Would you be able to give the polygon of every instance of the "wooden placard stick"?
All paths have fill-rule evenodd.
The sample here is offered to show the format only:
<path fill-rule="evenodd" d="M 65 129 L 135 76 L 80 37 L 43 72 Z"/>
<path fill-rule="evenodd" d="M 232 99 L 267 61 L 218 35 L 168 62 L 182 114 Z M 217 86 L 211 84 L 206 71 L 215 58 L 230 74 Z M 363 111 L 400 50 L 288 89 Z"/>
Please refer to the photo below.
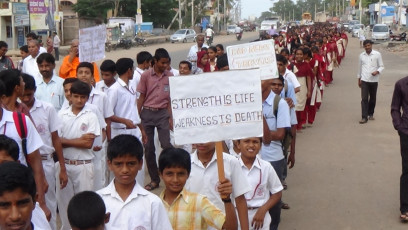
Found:
<path fill-rule="evenodd" d="M 217 142 L 216 143 L 216 148 L 217 163 L 218 173 L 219 181 L 221 181 L 225 180 L 224 162 L 223 161 L 223 142 L 221 141 Z M 220 197 L 223 199 L 228 198 L 226 197 Z"/>

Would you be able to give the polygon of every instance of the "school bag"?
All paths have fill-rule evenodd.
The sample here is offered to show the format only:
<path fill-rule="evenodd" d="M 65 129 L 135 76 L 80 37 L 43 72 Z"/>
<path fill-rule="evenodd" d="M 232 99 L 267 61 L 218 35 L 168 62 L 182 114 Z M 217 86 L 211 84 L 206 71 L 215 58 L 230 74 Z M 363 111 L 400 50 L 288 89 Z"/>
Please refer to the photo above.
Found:
<path fill-rule="evenodd" d="M 281 140 L 282 147 L 283 153 L 285 158 L 287 158 L 289 149 L 293 138 L 291 131 L 291 127 L 287 128 L 285 128 L 285 134 L 283 140 Z M 280 95 L 275 95 L 274 102 L 274 107 L 273 109 L 276 120 L 277 119 L 278 109 L 279 102 L 281 98 Z M 284 85 L 285 91 L 285 96 L 286 96 L 288 88 L 287 87 L 287 82 L 285 79 L 285 87 Z"/>
<path fill-rule="evenodd" d="M 15 125 L 17 131 L 22 141 L 22 150 L 28 166 L 30 166 L 27 156 L 27 128 L 26 119 L 25 115 L 20 112 L 13 112 L 13 118 Z"/>

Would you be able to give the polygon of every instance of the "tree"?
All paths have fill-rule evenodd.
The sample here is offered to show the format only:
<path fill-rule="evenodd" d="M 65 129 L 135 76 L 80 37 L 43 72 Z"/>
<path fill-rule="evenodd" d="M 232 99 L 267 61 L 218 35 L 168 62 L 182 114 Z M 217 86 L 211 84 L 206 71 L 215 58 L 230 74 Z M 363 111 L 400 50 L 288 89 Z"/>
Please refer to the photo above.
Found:
<path fill-rule="evenodd" d="M 113 1 L 111 0 L 106 0 L 102 1 L 96 0 L 78 0 L 77 4 L 73 4 L 73 10 L 81 17 L 87 17 L 92 18 L 105 19 L 107 14 L 107 11 L 113 7 Z"/>

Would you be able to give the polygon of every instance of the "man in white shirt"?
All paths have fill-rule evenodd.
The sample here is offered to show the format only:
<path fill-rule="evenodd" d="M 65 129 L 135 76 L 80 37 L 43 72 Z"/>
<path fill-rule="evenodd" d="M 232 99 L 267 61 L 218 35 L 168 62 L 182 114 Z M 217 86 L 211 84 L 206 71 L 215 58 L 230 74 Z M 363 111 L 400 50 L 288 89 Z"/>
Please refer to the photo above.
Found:
<path fill-rule="evenodd" d="M 381 54 L 378 51 L 372 50 L 372 46 L 373 42 L 370 40 L 364 40 L 363 44 L 365 51 L 360 54 L 359 59 L 359 71 L 357 75 L 358 79 L 358 85 L 361 89 L 361 93 L 362 101 L 361 99 L 362 115 L 362 120 L 358 123 L 365 124 L 369 120 L 374 120 L 374 111 L 376 103 L 376 97 L 380 73 L 384 70 L 384 66 Z"/>
<path fill-rule="evenodd" d="M 53 34 L 54 35 L 53 38 L 53 45 L 55 53 L 55 57 L 56 61 L 59 61 L 59 53 L 60 41 L 61 43 L 59 36 L 58 37 L 57 32 L 54 31 Z"/>
<path fill-rule="evenodd" d="M 22 72 L 25 73 L 29 74 L 35 78 L 41 78 L 42 76 L 40 73 L 36 60 L 37 58 L 41 53 L 39 52 L 40 46 L 38 42 L 38 40 L 32 40 L 28 41 L 28 47 L 29 53 L 30 55 L 25 58 L 23 62 L 23 67 Z"/>
<path fill-rule="evenodd" d="M 137 66 L 134 71 L 133 79 L 131 79 L 129 84 L 130 84 L 132 88 L 137 89 L 137 85 L 139 84 L 141 76 L 145 70 L 149 69 L 151 67 L 151 63 L 153 59 L 153 57 L 149 52 L 145 51 L 142 51 L 138 53 L 136 57 Z M 141 93 L 137 92 L 137 98 L 139 98 L 140 94 Z"/>
<path fill-rule="evenodd" d="M 28 42 L 32 40 L 37 40 L 39 39 L 37 35 L 33 32 L 28 33 L 26 36 L 27 44 L 28 46 Z M 40 46 L 39 48 L 39 52 L 40 54 L 42 53 L 46 53 L 47 51 L 44 47 Z"/>
<path fill-rule="evenodd" d="M 40 72 L 41 76 L 40 78 L 35 78 L 37 89 L 35 93 L 36 98 L 43 101 L 50 103 L 54 106 L 55 110 L 59 111 L 64 103 L 64 98 L 63 79 L 54 74 L 55 64 L 55 59 L 51 54 L 47 53 L 43 53 L 38 56 L 36 60 L 38 68 Z"/>
<path fill-rule="evenodd" d="M 191 62 L 193 66 L 192 68 L 192 72 L 196 72 L 195 71 L 197 68 L 197 52 L 201 51 L 202 48 L 208 48 L 208 44 L 204 44 L 204 35 L 202 34 L 200 34 L 196 36 L 196 40 L 197 44 L 192 46 L 189 51 L 187 58 L 188 59 L 186 60 Z"/>

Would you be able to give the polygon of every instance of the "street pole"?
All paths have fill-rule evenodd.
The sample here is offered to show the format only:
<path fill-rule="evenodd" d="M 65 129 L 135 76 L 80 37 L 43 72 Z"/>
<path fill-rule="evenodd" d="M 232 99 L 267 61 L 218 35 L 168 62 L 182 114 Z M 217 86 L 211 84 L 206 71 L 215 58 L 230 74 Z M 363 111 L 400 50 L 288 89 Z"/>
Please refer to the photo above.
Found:
<path fill-rule="evenodd" d="M 139 16 L 139 20 L 141 19 L 141 0 L 137 0 L 137 19 L 138 19 Z M 141 30 L 141 23 L 143 22 L 139 21 L 138 20 L 137 21 L 138 29 L 137 34 L 139 34 Z"/>
<path fill-rule="evenodd" d="M 382 24 L 382 18 L 381 13 L 382 9 L 381 2 L 382 4 L 381 0 L 379 0 L 379 15 L 378 16 L 379 22 L 377 23 Z"/>
<path fill-rule="evenodd" d="M 402 26 L 402 22 L 401 18 L 402 14 L 402 5 L 403 1 L 401 0 L 399 0 L 399 16 L 398 14 L 399 23 L 398 23 L 401 28 Z M 407 15 L 408 17 L 408 14 Z"/>
<path fill-rule="evenodd" d="M 218 32 L 222 31 L 220 29 L 220 10 L 219 6 L 220 6 L 219 0 L 217 0 L 217 18 L 218 28 L 217 26 Z"/>
<path fill-rule="evenodd" d="M 179 20 L 179 29 L 181 29 L 182 25 L 181 10 L 181 0 L 178 0 L 179 8 L 178 12 Z"/>
<path fill-rule="evenodd" d="M 361 25 L 362 17 L 362 0 L 360 0 L 359 3 L 359 19 Z"/>
<path fill-rule="evenodd" d="M 224 15 L 223 20 L 223 25 L 225 30 L 226 26 L 226 0 L 224 0 L 224 9 L 223 13 Z"/>
<path fill-rule="evenodd" d="M 191 9 L 192 13 L 191 11 L 191 25 L 194 30 L 194 0 L 192 0 Z"/>

